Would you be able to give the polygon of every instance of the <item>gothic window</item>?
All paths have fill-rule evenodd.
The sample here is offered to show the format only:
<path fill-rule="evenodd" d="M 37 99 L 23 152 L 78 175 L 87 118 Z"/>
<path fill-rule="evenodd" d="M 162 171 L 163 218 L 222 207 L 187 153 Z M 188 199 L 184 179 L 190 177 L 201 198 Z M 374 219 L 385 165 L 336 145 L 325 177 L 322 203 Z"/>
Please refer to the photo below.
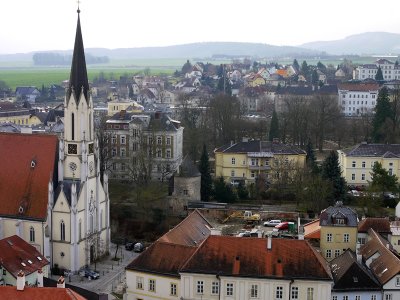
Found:
<path fill-rule="evenodd" d="M 65 224 L 63 220 L 62 220 L 60 224 L 60 240 L 65 241 Z"/>
<path fill-rule="evenodd" d="M 30 230 L 30 242 L 35 242 L 35 231 L 33 227 L 31 225 Z"/>
<path fill-rule="evenodd" d="M 74 113 L 71 113 L 71 140 L 74 140 Z"/>

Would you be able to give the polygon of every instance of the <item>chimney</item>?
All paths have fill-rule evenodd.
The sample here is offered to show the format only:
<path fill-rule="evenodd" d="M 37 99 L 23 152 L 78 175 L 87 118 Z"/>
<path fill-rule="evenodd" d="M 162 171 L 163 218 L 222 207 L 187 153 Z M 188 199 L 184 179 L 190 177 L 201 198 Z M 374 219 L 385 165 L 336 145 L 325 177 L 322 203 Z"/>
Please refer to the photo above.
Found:
<path fill-rule="evenodd" d="M 281 277 L 283 277 L 283 264 L 280 258 L 279 258 L 276 264 L 276 276 Z"/>
<path fill-rule="evenodd" d="M 63 276 L 60 276 L 60 277 L 57 282 L 57 288 L 65 288 L 65 280 Z"/>
<path fill-rule="evenodd" d="M 25 286 L 25 275 L 23 271 L 21 270 L 20 270 L 17 275 L 17 290 L 19 291 L 23 291 Z"/>
<path fill-rule="evenodd" d="M 37 275 L 38 275 L 37 280 L 37 287 L 43 287 L 43 272 L 41 268 L 39 270 L 38 268 Z"/>
<path fill-rule="evenodd" d="M 238 275 L 240 271 L 240 257 L 238 256 L 236 256 L 234 261 L 233 263 L 233 267 L 232 274 L 234 275 Z"/>
<path fill-rule="evenodd" d="M 272 239 L 271 235 L 268 235 L 267 238 L 267 250 L 271 250 L 272 248 Z"/>

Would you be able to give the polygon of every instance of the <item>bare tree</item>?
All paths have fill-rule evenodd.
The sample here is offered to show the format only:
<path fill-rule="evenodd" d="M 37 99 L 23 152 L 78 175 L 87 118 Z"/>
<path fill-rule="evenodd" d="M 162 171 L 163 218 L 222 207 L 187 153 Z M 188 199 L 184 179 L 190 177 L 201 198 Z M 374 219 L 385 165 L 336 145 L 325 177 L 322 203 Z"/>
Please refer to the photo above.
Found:
<path fill-rule="evenodd" d="M 100 177 L 102 184 L 104 181 L 104 173 L 109 170 L 110 166 L 111 153 L 110 152 L 111 134 L 107 129 L 107 125 L 106 123 L 107 119 L 107 115 L 103 115 L 97 120 L 96 133 L 99 149 L 100 173 Z"/>

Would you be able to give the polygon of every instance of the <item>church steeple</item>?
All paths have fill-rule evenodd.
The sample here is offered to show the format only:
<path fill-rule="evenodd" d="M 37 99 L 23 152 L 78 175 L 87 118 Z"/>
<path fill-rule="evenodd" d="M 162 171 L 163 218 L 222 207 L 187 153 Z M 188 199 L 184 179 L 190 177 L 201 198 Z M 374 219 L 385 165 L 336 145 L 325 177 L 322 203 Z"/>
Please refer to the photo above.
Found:
<path fill-rule="evenodd" d="M 78 102 L 82 91 L 84 95 L 87 102 L 89 101 L 88 94 L 89 90 L 89 86 L 86 67 L 85 57 L 80 21 L 80 11 L 78 7 L 78 16 L 74 48 L 71 69 L 68 91 L 67 92 L 67 98 L 69 99 L 73 91 L 76 99 Z"/>

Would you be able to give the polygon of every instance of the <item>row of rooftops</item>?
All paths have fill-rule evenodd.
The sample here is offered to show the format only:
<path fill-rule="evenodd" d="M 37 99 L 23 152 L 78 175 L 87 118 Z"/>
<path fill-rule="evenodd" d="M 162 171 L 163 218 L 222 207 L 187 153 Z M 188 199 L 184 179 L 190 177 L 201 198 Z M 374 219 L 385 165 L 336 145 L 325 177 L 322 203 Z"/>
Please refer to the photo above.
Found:
<path fill-rule="evenodd" d="M 370 144 L 363 142 L 350 149 L 343 150 L 344 154 L 349 157 L 374 157 L 395 158 L 400 158 L 400 144 Z"/>
<path fill-rule="evenodd" d="M 245 153 L 249 154 L 256 153 L 263 153 L 267 156 L 271 156 L 275 154 L 298 155 L 306 155 L 305 151 L 296 146 L 292 145 L 283 144 L 278 141 L 267 141 L 253 140 L 247 141 L 245 140 L 240 142 L 227 144 L 218 148 L 213 152 L 218 153 Z"/>

